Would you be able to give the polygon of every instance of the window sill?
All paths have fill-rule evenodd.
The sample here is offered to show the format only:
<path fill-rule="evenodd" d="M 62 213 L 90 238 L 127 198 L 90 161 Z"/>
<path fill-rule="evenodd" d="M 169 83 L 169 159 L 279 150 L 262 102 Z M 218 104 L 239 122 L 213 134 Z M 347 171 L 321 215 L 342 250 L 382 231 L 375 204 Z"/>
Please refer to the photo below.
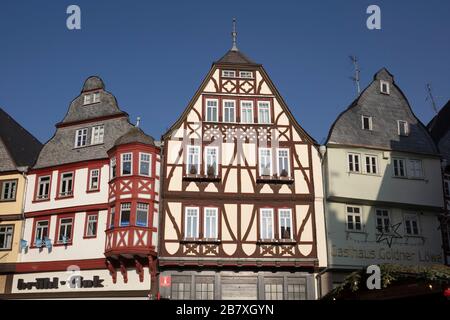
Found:
<path fill-rule="evenodd" d="M 217 239 L 210 239 L 192 238 L 185 238 L 181 240 L 180 239 L 180 243 L 189 243 L 206 244 L 217 244 L 221 243 L 221 240 Z"/>
<path fill-rule="evenodd" d="M 33 203 L 37 203 L 50 201 L 50 198 L 46 198 L 44 199 L 35 199 L 31 202 Z"/>
<path fill-rule="evenodd" d="M 292 184 L 294 181 L 294 179 L 290 177 L 286 177 L 270 176 L 261 176 L 256 179 L 257 184 L 258 183 L 262 183 L 277 184 Z"/>
<path fill-rule="evenodd" d="M 95 189 L 97 190 L 86 190 L 86 193 L 93 193 L 100 192 L 100 189 Z"/>
<path fill-rule="evenodd" d="M 369 233 L 363 230 L 360 231 L 356 230 L 347 230 L 346 228 L 346 232 L 349 233 L 363 234 L 367 235 Z"/>
<path fill-rule="evenodd" d="M 74 198 L 74 195 L 72 194 L 70 195 L 64 196 L 58 195 L 60 196 L 55 197 L 55 200 L 59 200 L 68 199 Z"/>
<path fill-rule="evenodd" d="M 16 201 L 15 197 L 14 199 L 0 199 L 0 201 L 1 203 L 14 202 Z"/>
<path fill-rule="evenodd" d="M 183 176 L 183 178 L 184 181 L 191 181 L 210 182 L 219 182 L 221 181 L 221 177 L 220 176 L 216 176 L 198 175 L 187 175 Z"/>
<path fill-rule="evenodd" d="M 61 247 L 65 246 L 63 247 L 72 246 L 73 244 L 73 242 L 69 242 L 64 244 L 65 243 L 61 243 L 57 242 L 59 243 L 55 243 L 54 242 L 53 247 Z"/>
<path fill-rule="evenodd" d="M 12 251 L 12 248 L 0 248 L 0 252 Z"/>
<path fill-rule="evenodd" d="M 83 236 L 83 239 L 93 239 L 97 238 L 97 235 L 92 235 L 94 236 Z"/>
<path fill-rule="evenodd" d="M 257 241 L 257 244 L 262 245 L 294 245 L 298 243 L 295 240 L 291 239 L 261 239 Z"/>

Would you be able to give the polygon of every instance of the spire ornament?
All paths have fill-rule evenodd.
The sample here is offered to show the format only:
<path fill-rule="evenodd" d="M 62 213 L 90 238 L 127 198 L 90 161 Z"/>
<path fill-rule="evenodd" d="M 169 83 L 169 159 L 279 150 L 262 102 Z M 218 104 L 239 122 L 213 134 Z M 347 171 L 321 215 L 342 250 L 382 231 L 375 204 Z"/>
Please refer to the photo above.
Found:
<path fill-rule="evenodd" d="M 232 47 L 231 51 L 238 51 L 237 44 L 237 39 L 236 22 L 236 18 L 233 18 L 233 29 L 231 34 L 232 36 Z"/>

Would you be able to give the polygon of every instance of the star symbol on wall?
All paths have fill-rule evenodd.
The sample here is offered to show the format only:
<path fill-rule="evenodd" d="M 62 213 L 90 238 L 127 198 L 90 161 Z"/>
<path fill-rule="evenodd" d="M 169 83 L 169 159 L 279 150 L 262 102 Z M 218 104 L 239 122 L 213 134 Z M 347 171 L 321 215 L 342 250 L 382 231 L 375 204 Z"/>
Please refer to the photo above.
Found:
<path fill-rule="evenodd" d="M 401 223 L 398 223 L 394 225 L 390 225 L 390 229 L 389 227 L 390 232 L 386 233 L 385 234 L 384 228 L 382 231 L 380 235 L 378 235 L 376 242 L 379 242 L 386 241 L 386 244 L 387 242 L 389 249 L 391 246 L 394 238 L 395 238 L 399 239 L 403 237 L 398 233 L 398 228 L 400 227 Z"/>

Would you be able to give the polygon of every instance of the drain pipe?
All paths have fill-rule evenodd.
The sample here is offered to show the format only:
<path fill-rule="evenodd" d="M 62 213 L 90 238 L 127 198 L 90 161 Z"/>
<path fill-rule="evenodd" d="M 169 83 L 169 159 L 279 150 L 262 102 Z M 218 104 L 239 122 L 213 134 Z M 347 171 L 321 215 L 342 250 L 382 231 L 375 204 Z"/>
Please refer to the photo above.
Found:
<path fill-rule="evenodd" d="M 27 167 L 21 167 L 17 169 L 21 172 L 22 176 L 24 179 L 24 189 L 22 198 L 21 215 L 22 221 L 21 228 L 20 241 L 24 238 L 25 226 L 25 215 L 24 217 L 26 198 L 27 194 L 28 180 L 26 172 L 27 172 L 29 168 Z M 21 259 L 22 252 L 21 247 L 19 242 L 19 253 L 20 261 Z"/>

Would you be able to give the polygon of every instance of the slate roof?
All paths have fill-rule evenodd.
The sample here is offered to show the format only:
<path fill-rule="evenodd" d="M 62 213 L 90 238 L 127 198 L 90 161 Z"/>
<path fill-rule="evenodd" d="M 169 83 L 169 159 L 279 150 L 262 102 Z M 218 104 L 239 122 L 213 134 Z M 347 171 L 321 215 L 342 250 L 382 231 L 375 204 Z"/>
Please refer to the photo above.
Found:
<path fill-rule="evenodd" d="M 9 171 L 15 171 L 19 167 L 29 167 L 33 165 L 39 152 L 43 145 L 30 133 L 25 129 L 0 107 L 0 172 Z"/>
<path fill-rule="evenodd" d="M 140 128 L 136 127 L 132 127 L 129 131 L 120 137 L 115 141 L 114 146 L 117 146 L 132 143 L 141 143 L 155 146 L 155 142 L 154 138 L 150 136 L 145 134 Z"/>
<path fill-rule="evenodd" d="M 112 94 L 105 91 L 103 81 L 98 77 L 91 77 L 86 80 L 81 93 L 78 97 L 73 100 L 65 117 L 62 123 L 58 125 L 55 134 L 44 146 L 41 151 L 34 167 L 36 169 L 65 164 L 98 159 L 108 158 L 107 151 L 113 147 L 117 139 L 122 136 L 134 127 L 129 121 L 127 113 L 121 111 L 117 103 L 116 99 Z M 104 125 L 104 139 L 103 144 L 90 145 L 92 129 L 94 125 Z M 75 149 L 75 139 L 76 129 L 88 128 L 87 141 L 89 145 Z M 83 105 L 84 99 L 84 94 L 93 90 L 99 90 L 100 94 L 100 102 L 88 105 Z M 118 117 L 104 119 L 100 117 L 118 115 Z"/>
<path fill-rule="evenodd" d="M 229 50 L 224 56 L 214 63 L 219 64 L 229 64 L 246 65 L 257 66 L 259 65 L 249 58 L 239 50 Z"/>
<path fill-rule="evenodd" d="M 332 126 L 327 140 L 327 144 L 336 144 L 393 150 L 405 152 L 420 153 L 438 155 L 438 151 L 436 146 L 426 128 L 414 114 L 405 96 L 396 84 L 393 77 L 387 69 L 383 68 L 374 75 L 374 80 L 346 110 L 340 114 Z M 403 120 L 409 122 L 409 136 L 399 136 L 397 120 Z M 372 116 L 373 130 L 362 130 L 362 115 L 368 116 Z M 380 93 L 380 80 L 387 81 L 390 85 L 390 95 Z"/>
<path fill-rule="evenodd" d="M 439 112 L 430 122 L 427 126 L 429 130 L 431 135 L 438 146 L 439 150 L 444 158 L 447 159 L 448 164 L 450 165 L 450 99 L 447 103 Z"/>

